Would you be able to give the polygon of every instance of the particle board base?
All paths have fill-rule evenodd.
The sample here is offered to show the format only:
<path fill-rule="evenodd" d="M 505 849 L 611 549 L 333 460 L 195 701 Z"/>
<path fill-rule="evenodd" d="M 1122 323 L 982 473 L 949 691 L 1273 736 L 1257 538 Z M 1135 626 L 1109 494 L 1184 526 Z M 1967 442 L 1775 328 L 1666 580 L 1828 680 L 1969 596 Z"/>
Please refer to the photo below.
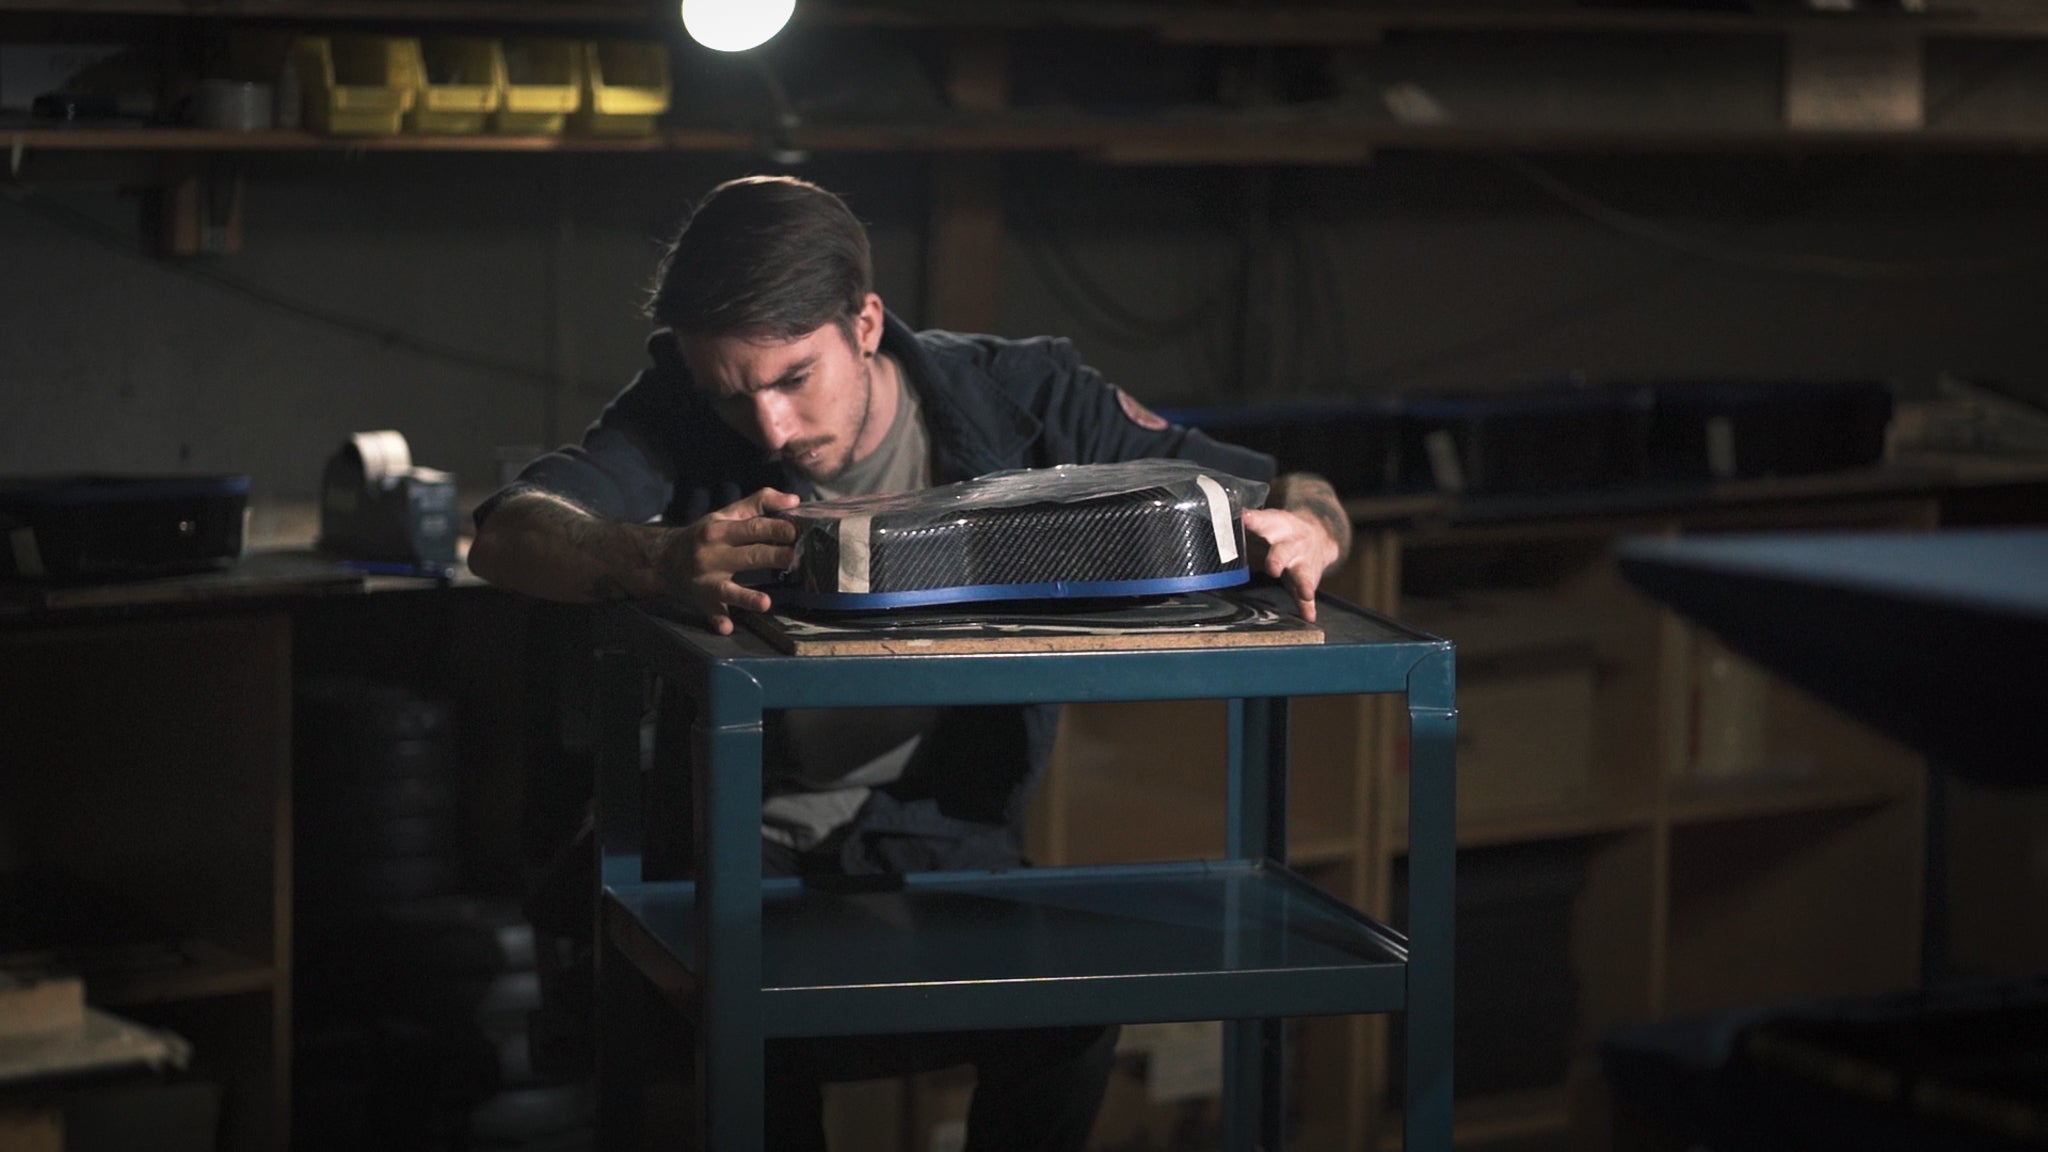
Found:
<path fill-rule="evenodd" d="M 1296 616 L 1290 597 L 1277 588 L 1258 587 L 1120 601 L 975 604 L 869 613 L 775 612 L 739 614 L 745 625 L 780 650 L 798 656 L 861 656 L 902 654 L 1020 653 L 1310 644 L 1323 642 L 1323 629 Z"/>

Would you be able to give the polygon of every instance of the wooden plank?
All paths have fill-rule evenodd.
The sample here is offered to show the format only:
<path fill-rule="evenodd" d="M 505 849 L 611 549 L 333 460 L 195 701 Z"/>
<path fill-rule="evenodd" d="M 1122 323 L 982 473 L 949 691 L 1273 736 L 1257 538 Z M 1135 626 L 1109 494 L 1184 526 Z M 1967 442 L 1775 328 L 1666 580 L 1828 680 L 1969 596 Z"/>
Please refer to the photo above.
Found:
<path fill-rule="evenodd" d="M 391 151 L 476 152 L 526 151 L 613 152 L 736 151 L 754 148 L 760 140 L 746 133 L 714 129 L 672 129 L 645 136 L 503 135 L 483 133 L 471 135 L 401 134 L 370 136 L 327 135 L 308 131 L 279 129 L 252 131 L 173 127 L 83 128 L 23 128 L 0 132 L 0 144 L 27 150 L 146 151 L 174 152 Z"/>
<path fill-rule="evenodd" d="M 1508 812 L 1488 813 L 1458 820 L 1457 843 L 1460 849 L 1549 840 L 1572 839 L 1641 830 L 1655 823 L 1649 806 L 1598 800 L 1593 802 Z M 1391 855 L 1405 854 L 1408 848 L 1405 817 L 1397 817 L 1387 848 Z"/>
<path fill-rule="evenodd" d="M 329 22 L 386 23 L 400 21 L 531 24 L 535 23 L 652 25 L 661 18 L 674 19 L 672 7 L 644 4 L 541 2 L 534 0 L 265 0 L 0 0 L 0 15 L 224 17 L 245 20 L 315 20 Z"/>
<path fill-rule="evenodd" d="M 927 254 L 925 320 L 932 327 L 989 333 L 1000 328 L 1000 291 L 1003 250 L 1003 213 L 1000 166 L 995 154 L 945 156 L 933 163 Z M 950 46 L 946 90 L 950 106 L 959 113 L 997 113 L 1007 104 L 1009 81 L 1007 47 L 999 38 L 985 33 L 957 36 Z"/>
<path fill-rule="evenodd" d="M 12 1152 L 64 1152 L 63 1115 L 58 1108 L 39 1105 L 0 1105 L 0 1148 Z"/>
<path fill-rule="evenodd" d="M 1415 3 L 1372 8 L 1294 3 L 1270 6 L 1080 2 L 1046 3 L 1041 0 L 980 0 L 976 3 L 807 2 L 798 6 L 793 28 L 972 28 L 995 31 L 1050 28 L 1153 34 L 1169 40 L 1194 43 L 1319 45 L 1376 43 L 1388 32 L 1486 32 L 1777 35 L 1792 31 L 1882 27 L 1944 38 L 2048 38 L 2048 20 L 2025 14 L 1979 14 L 1961 8 L 1924 13 L 1783 13 L 1540 7 L 1523 4 L 1445 6 Z M 673 7 L 638 3 L 577 3 L 572 0 L 0 0 L 0 14 L 180 16 L 379 23 L 399 21 L 499 24 L 639 25 L 650 28 L 673 17 Z"/>
<path fill-rule="evenodd" d="M 26 585 L 17 584 L 0 587 L 0 621 L 11 617 L 34 620 L 43 614 L 71 610 L 141 607 L 333 593 L 348 594 L 364 591 L 364 574 L 324 561 L 253 557 L 231 567 L 203 573 L 115 583 Z"/>
<path fill-rule="evenodd" d="M 999 160 L 993 155 L 945 156 L 934 162 L 932 176 L 932 205 L 927 242 L 926 322 L 933 327 L 958 331 L 987 332 L 999 329 L 1003 230 Z"/>
<path fill-rule="evenodd" d="M 160 255 L 184 257 L 207 255 L 228 255 L 240 252 L 242 241 L 242 212 L 245 184 L 240 171 L 201 157 L 180 155 L 166 158 L 165 180 L 154 192 L 157 207 L 156 244 Z"/>
<path fill-rule="evenodd" d="M 806 19 L 841 26 L 888 27 L 1068 28 L 1155 34 L 1169 40 L 1200 43 L 1321 45 L 1378 42 L 1388 31 L 1489 32 L 1567 32 L 1608 31 L 1656 34 L 1776 35 L 1795 30 L 1878 26 L 1911 30 L 1931 36 L 2048 38 L 2048 20 L 2028 15 L 1983 15 L 1964 9 L 1918 13 L 1857 13 L 1847 16 L 1824 12 L 1765 14 L 1667 9 L 1569 8 L 1523 4 L 1443 5 L 1416 2 L 1376 6 L 1291 4 L 1264 5 L 1104 3 L 1099 0 L 984 0 L 972 5 L 843 0 L 807 7 Z"/>
<path fill-rule="evenodd" d="M 181 941 L 181 949 L 188 962 L 172 968 L 113 971 L 93 977 L 93 1001 L 111 1009 L 201 999 L 276 989 L 279 985 L 280 971 L 269 964 L 235 954 L 204 939 L 197 938 Z"/>
<path fill-rule="evenodd" d="M 45 1033 L 74 1031 L 84 1025 L 83 985 L 76 978 L 58 977 L 44 979 L 16 977 L 0 971 L 0 1039 Z"/>
<path fill-rule="evenodd" d="M 175 1034 L 140 1025 L 92 1008 L 85 1008 L 78 1027 L 8 1037 L 0 1042 L 0 1085 L 107 1072 L 140 1066 L 152 1068 L 182 1067 L 189 1058 L 192 1046 Z"/>
<path fill-rule="evenodd" d="M 1920 783 L 1918 775 L 1905 781 L 1834 782 L 1780 784 L 1768 781 L 1735 783 L 1721 786 L 1691 784 L 1673 792 L 1669 817 L 1673 825 L 1693 825 L 1800 813 L 1877 808 L 1909 798 Z"/>

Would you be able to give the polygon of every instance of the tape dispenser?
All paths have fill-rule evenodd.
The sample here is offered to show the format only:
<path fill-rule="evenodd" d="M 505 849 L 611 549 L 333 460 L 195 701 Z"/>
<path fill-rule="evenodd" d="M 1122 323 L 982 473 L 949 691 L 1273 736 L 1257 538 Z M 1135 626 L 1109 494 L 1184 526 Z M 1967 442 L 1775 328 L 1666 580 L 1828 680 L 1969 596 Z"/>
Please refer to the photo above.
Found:
<path fill-rule="evenodd" d="M 453 473 L 413 465 L 406 439 L 394 430 L 355 433 L 329 460 L 323 473 L 320 550 L 344 559 L 390 563 L 430 572 L 452 568 L 457 554 L 457 490 Z"/>

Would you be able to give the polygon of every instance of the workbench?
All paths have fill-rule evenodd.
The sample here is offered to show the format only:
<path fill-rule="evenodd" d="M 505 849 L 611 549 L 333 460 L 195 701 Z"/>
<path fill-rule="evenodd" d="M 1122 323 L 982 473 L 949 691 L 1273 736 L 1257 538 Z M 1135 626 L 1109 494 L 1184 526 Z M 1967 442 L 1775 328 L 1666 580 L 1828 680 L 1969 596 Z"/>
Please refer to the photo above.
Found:
<path fill-rule="evenodd" d="M 1996 784 L 2042 784 L 2048 777 L 2040 767 L 2040 750 L 2048 740 L 2048 685 L 2039 667 L 2048 645 L 2048 529 L 2003 528 L 1973 531 L 1808 533 L 1769 537 L 1738 535 L 1692 540 L 1633 539 L 1618 545 L 1620 570 L 1636 585 L 1722 637 L 1730 645 L 1842 711 L 1927 755 L 1931 772 L 1927 793 L 1922 926 L 1922 980 L 1932 983 L 1946 975 L 1947 833 L 1944 774 Z"/>

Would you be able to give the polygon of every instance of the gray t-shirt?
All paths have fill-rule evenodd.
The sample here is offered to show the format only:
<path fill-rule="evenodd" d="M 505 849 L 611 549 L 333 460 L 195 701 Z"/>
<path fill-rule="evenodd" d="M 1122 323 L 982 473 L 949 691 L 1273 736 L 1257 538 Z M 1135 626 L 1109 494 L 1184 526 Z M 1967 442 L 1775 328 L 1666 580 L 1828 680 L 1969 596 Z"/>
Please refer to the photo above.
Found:
<path fill-rule="evenodd" d="M 939 714 L 933 707 L 851 709 L 790 709 L 771 719 L 764 769 L 763 838 L 800 851 L 811 849 L 856 817 L 871 790 L 898 779 Z M 833 483 L 814 485 L 822 499 L 921 489 L 931 485 L 929 436 L 916 395 L 906 382 L 901 388 L 897 410 L 884 439 L 871 455 L 848 466 Z"/>
<path fill-rule="evenodd" d="M 867 458 L 850 463 L 834 482 L 813 484 L 820 499 L 837 499 L 842 497 L 917 490 L 931 486 L 930 443 L 919 400 L 907 381 L 901 384 L 896 412 L 882 443 Z"/>

